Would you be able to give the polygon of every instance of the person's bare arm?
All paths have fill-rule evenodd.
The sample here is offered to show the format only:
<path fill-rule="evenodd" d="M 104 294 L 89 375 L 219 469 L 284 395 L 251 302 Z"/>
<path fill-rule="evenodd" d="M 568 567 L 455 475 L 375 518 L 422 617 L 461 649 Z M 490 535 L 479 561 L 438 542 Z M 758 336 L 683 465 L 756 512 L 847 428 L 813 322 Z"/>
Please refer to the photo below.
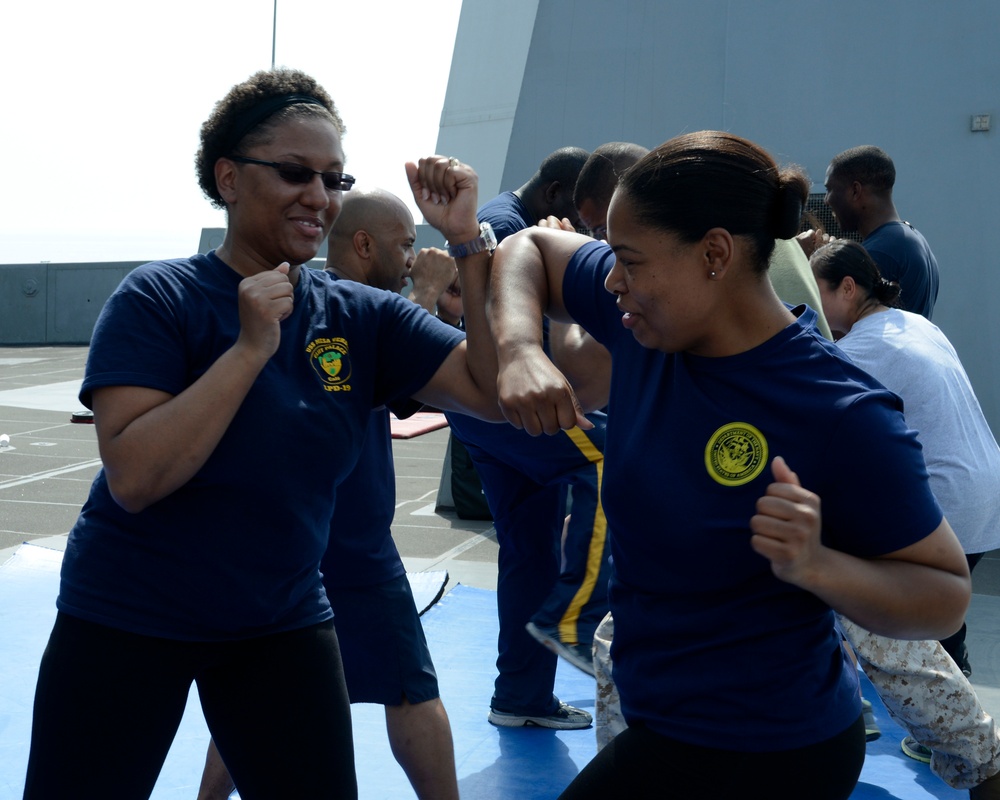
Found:
<path fill-rule="evenodd" d="M 466 164 L 441 156 L 432 156 L 406 164 L 406 172 L 414 199 L 427 221 L 443 234 L 449 242 L 457 244 L 473 240 L 481 234 L 476 214 L 478 195 L 478 177 L 473 169 Z M 461 354 L 465 361 L 465 369 L 472 378 L 473 384 L 487 402 L 495 407 L 497 365 L 496 354 L 486 318 L 490 254 L 482 252 L 454 260 L 461 283 L 466 326 L 467 344 L 450 354 L 449 361 Z M 432 400 L 417 396 L 421 400 L 449 410 L 453 407 L 440 399 Z M 460 399 L 460 404 L 484 408 L 484 403 L 465 397 Z M 491 413 L 484 418 L 491 419 L 495 416 Z"/>
<path fill-rule="evenodd" d="M 552 363 L 542 350 L 542 319 L 544 314 L 557 321 L 571 323 L 562 302 L 562 277 L 572 256 L 584 244 L 591 241 L 588 237 L 556 229 L 534 227 L 508 237 L 497 250 L 491 274 L 491 303 L 490 324 L 498 349 L 499 374 L 497 383 L 501 406 L 507 419 L 515 426 L 535 435 L 571 428 L 581 418 L 581 409 L 569 381 Z"/>
<path fill-rule="evenodd" d="M 549 348 L 552 361 L 569 381 L 584 411 L 588 412 L 604 408 L 608 402 L 610 390 L 611 359 L 610 352 L 579 325 L 556 322 L 549 322 Z"/>
<path fill-rule="evenodd" d="M 505 422 L 504 417 L 496 400 L 495 394 L 484 392 L 477 383 L 470 368 L 467 340 L 459 343 L 449 354 L 424 386 L 413 394 L 413 398 L 429 407 L 445 411 L 453 411 L 476 417 L 489 422 Z"/>
<path fill-rule="evenodd" d="M 601 409 L 607 405 L 610 389 L 611 354 L 579 325 L 549 321 L 549 352 L 554 365 L 564 374 L 571 384 L 581 406 L 585 412 Z M 576 233 L 576 229 L 568 218 L 560 219 L 551 215 L 537 223 L 539 227 Z"/>
<path fill-rule="evenodd" d="M 757 504 L 757 514 L 750 520 L 752 549 L 770 560 L 775 576 L 813 593 L 835 610 L 873 633 L 900 639 L 941 639 L 960 629 L 970 598 L 970 580 L 966 559 L 947 519 L 925 538 L 898 551 L 873 559 L 860 558 L 824 546 L 820 539 L 821 510 L 819 497 L 800 486 L 798 477 L 779 456 L 772 465 L 775 480 Z"/>
<path fill-rule="evenodd" d="M 138 386 L 112 386 L 95 389 L 93 396 L 94 419 L 99 448 L 110 492 L 120 507 L 135 514 L 180 488 L 205 464 L 224 434 L 256 378 L 280 343 L 280 321 L 291 313 L 293 294 L 286 265 L 245 279 L 239 285 L 240 334 L 236 342 L 198 380 L 177 395 Z"/>

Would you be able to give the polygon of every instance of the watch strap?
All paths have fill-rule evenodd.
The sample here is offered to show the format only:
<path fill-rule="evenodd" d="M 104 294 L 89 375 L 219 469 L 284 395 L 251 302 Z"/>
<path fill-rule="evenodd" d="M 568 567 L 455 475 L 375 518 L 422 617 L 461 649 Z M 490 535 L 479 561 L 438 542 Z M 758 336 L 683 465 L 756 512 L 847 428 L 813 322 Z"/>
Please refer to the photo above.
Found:
<path fill-rule="evenodd" d="M 455 244 L 448 243 L 447 247 L 447 251 L 452 258 L 463 258 L 468 256 L 486 251 L 492 252 L 496 246 L 496 238 L 489 223 L 484 222 L 480 224 L 480 235 L 472 240 L 463 243 Z"/>

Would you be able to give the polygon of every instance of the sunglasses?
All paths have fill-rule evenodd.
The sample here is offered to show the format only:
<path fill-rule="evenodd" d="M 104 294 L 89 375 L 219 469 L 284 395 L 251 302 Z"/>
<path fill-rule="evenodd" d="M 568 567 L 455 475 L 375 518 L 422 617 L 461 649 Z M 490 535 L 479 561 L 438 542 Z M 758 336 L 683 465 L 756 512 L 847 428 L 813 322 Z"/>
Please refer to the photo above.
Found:
<path fill-rule="evenodd" d="M 349 191 L 357 180 L 351 175 L 339 172 L 320 172 L 300 164 L 289 162 L 271 162 L 240 156 L 232 155 L 227 158 L 240 163 L 262 165 L 277 170 L 279 177 L 289 183 L 296 184 L 307 184 L 312 181 L 314 175 L 320 175 L 327 191 Z"/>

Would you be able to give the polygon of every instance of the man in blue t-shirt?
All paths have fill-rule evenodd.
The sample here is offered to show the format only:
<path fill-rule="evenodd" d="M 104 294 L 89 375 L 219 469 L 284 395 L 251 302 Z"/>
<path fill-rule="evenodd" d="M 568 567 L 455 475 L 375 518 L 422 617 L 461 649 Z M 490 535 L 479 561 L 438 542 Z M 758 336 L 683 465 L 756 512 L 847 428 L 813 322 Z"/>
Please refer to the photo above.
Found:
<path fill-rule="evenodd" d="M 384 705 L 391 750 L 409 779 L 417 797 L 426 800 L 459 800 L 452 735 L 448 717 L 440 697 L 436 675 L 403 564 L 390 533 L 395 507 L 395 484 L 388 408 L 375 409 L 356 467 L 339 487 L 328 546 L 321 563 L 324 586 L 334 614 L 350 701 Z M 425 294 L 422 283 L 441 273 L 457 274 L 453 259 L 442 251 L 431 248 L 414 254 L 415 226 L 410 210 L 398 197 L 382 190 L 355 191 L 344 195 L 342 210 L 330 234 L 326 270 L 343 279 L 394 292 L 400 291 L 411 276 L 417 296 Z M 233 790 L 233 782 L 212 743 L 209 752 L 198 800 L 225 800 Z M 420 405 L 412 402 L 407 408 L 392 408 L 399 418 L 414 413 Z"/>
<path fill-rule="evenodd" d="M 593 675 L 592 642 L 595 628 L 606 613 L 608 572 L 606 524 L 599 496 L 603 469 L 605 415 L 598 412 L 587 415 L 595 429 L 585 432 L 577 428 L 548 437 L 534 437 L 508 426 L 485 425 L 464 415 L 447 414 L 455 438 L 466 446 L 478 474 L 495 523 L 500 549 L 498 559 L 498 672 L 488 720 L 496 726 L 513 727 L 531 725 L 562 729 L 586 728 L 592 723 L 589 713 L 560 702 L 553 692 L 557 654 Z M 580 227 L 573 197 L 576 179 L 589 154 L 580 148 L 562 148 L 549 155 L 532 177 L 516 191 L 506 192 L 479 207 L 478 220 L 490 223 L 498 241 L 552 216 Z M 551 326 L 551 337 L 562 342 L 574 335 L 569 326 Z M 562 539 L 568 486 L 571 490 L 572 505 L 564 543 Z"/>
<path fill-rule="evenodd" d="M 827 170 L 825 181 L 826 193 L 825 200 L 845 233 L 856 232 L 862 237 L 862 244 L 877 264 L 883 277 L 900 285 L 900 306 L 905 310 L 931 318 L 939 287 L 939 272 L 935 257 L 924 237 L 908 222 L 902 220 L 896 210 L 892 197 L 895 175 L 895 167 L 890 157 L 877 146 L 860 146 L 845 151 L 834 157 Z"/>

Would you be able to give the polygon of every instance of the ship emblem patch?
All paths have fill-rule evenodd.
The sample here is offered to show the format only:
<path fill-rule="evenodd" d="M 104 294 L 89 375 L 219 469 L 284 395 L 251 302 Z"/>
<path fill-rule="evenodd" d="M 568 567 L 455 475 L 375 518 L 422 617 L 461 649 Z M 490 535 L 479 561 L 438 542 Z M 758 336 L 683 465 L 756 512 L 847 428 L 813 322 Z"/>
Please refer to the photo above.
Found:
<path fill-rule="evenodd" d="M 717 482 L 726 486 L 739 486 L 750 482 L 760 475 L 768 462 L 768 449 L 766 440 L 758 429 L 748 423 L 734 422 L 720 427 L 710 438 L 705 450 L 705 465 L 710 476 Z"/>

